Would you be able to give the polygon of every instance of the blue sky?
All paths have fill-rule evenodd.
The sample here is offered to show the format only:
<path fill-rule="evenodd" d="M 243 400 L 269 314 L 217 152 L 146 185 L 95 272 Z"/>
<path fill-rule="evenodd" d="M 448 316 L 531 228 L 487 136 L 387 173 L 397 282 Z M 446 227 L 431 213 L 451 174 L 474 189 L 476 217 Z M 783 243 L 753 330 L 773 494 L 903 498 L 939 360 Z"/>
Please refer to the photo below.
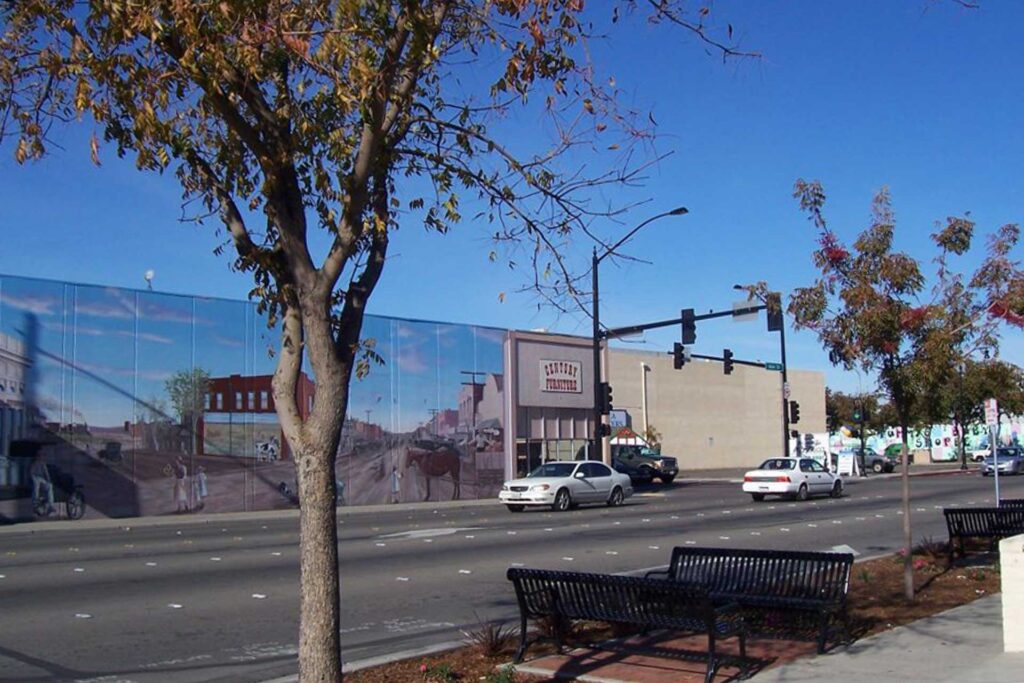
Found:
<path fill-rule="evenodd" d="M 638 22 L 620 22 L 609 39 L 594 46 L 599 65 L 614 77 L 630 104 L 651 110 L 660 127 L 657 150 L 673 154 L 652 170 L 645 188 L 625 199 L 651 198 L 620 224 L 594 227 L 611 239 L 650 215 L 683 204 L 692 213 L 651 224 L 630 243 L 628 252 L 652 261 L 654 265 L 604 262 L 601 272 L 603 322 L 617 326 L 676 316 L 680 308 L 721 309 L 735 301 L 732 284 L 764 280 L 783 292 L 811 282 L 814 233 L 790 196 L 796 178 L 821 179 L 830 195 L 826 211 L 839 235 L 851 240 L 868 222 L 871 197 L 882 185 L 890 186 L 896 213 L 898 245 L 929 265 L 935 221 L 970 211 L 980 230 L 975 252 L 962 261 L 965 270 L 979 262 L 983 235 L 1003 224 L 1024 219 L 1020 172 L 1024 143 L 1018 116 L 1024 105 L 1018 33 L 1024 22 L 1024 4 L 990 1 L 974 12 L 940 1 L 808 2 L 714 3 L 716 20 L 732 23 L 743 47 L 763 53 L 763 59 L 723 63 L 684 34 Z M 180 223 L 180 191 L 173 176 L 143 175 L 105 148 L 101 169 L 88 162 L 89 123 L 61 133 L 64 150 L 39 163 L 17 168 L 10 145 L 0 148 L 0 224 L 5 248 L 0 251 L 0 273 L 132 287 L 144 287 L 143 272 L 153 268 L 157 290 L 243 299 L 251 284 L 211 252 L 223 239 L 212 227 Z M 525 296 L 498 297 L 520 285 L 522 276 L 488 260 L 487 228 L 467 223 L 447 237 L 429 234 L 417 225 L 405 225 L 392 240 L 391 260 L 369 309 L 383 315 L 588 334 L 589 322 L 584 316 L 558 316 Z M 717 354 L 728 345 L 738 358 L 777 360 L 777 339 L 764 331 L 763 321 L 751 324 L 720 322 L 701 325 L 695 352 Z M 812 334 L 787 334 L 790 365 L 826 371 L 829 385 L 846 391 L 871 387 L 870 379 L 832 369 Z M 1003 357 L 1024 365 L 1024 336 L 1018 331 L 1004 337 Z M 678 337 L 677 329 L 648 334 L 643 347 L 667 350 Z M 507 123 L 521 137 L 535 134 L 539 123 L 528 113 Z"/>

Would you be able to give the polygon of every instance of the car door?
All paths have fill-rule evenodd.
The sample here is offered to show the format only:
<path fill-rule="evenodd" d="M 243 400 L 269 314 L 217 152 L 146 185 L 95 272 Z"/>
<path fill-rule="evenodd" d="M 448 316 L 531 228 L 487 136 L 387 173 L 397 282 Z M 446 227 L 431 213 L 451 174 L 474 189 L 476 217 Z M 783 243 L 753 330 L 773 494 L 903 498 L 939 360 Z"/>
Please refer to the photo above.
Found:
<path fill-rule="evenodd" d="M 589 477 L 587 476 L 588 464 L 584 462 L 579 464 L 568 481 L 573 501 L 580 503 L 583 502 L 589 502 L 593 497 L 592 487 L 588 481 Z"/>
<path fill-rule="evenodd" d="M 613 479 L 611 470 L 605 465 L 598 463 L 590 463 L 589 468 L 587 481 L 592 485 L 593 500 L 596 502 L 602 502 L 607 500 L 610 496 Z"/>
<path fill-rule="evenodd" d="M 820 493 L 827 484 L 823 481 L 824 471 L 813 459 L 805 458 L 800 460 L 800 468 L 806 479 L 805 478 L 809 493 Z"/>

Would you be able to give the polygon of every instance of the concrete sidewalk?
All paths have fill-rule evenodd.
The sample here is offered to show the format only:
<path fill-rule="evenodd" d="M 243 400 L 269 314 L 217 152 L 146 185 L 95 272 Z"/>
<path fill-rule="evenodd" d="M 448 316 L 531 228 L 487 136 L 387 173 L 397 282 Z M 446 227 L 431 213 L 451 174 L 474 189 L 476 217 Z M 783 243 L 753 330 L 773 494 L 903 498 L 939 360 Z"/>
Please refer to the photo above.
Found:
<path fill-rule="evenodd" d="M 747 654 L 759 659 L 765 668 L 755 673 L 751 679 L 764 682 L 793 683 L 827 680 L 831 683 L 849 683 L 880 680 L 973 683 L 1024 683 L 1024 653 L 1003 653 L 1001 596 L 993 595 L 931 617 L 833 649 L 818 656 L 813 643 L 751 639 Z M 627 643 L 602 649 L 582 648 L 566 655 L 553 655 L 526 662 L 515 668 L 524 673 L 598 683 L 695 683 L 704 680 L 703 662 L 681 660 L 670 655 L 673 650 L 706 648 L 706 638 L 691 638 L 639 643 L 645 647 L 654 647 L 656 656 L 633 653 Z M 716 682 L 737 680 L 738 668 L 723 668 L 715 678 Z M 722 651 L 735 653 L 733 642 L 725 641 Z"/>

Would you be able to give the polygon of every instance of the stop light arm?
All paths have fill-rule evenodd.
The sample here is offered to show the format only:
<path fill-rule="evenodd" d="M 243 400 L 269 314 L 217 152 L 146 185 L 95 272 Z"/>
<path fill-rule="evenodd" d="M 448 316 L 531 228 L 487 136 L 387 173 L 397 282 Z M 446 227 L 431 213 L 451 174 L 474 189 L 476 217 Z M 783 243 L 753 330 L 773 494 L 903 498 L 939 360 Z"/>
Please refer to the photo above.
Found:
<path fill-rule="evenodd" d="M 763 369 L 766 367 L 766 363 L 759 361 L 753 361 L 741 360 L 733 357 L 731 361 L 735 364 L 761 368 Z M 724 362 L 724 358 L 721 356 L 715 356 L 692 353 L 688 356 L 693 359 L 698 359 L 711 361 Z M 667 355 L 673 355 L 673 351 L 669 351 Z"/>
<path fill-rule="evenodd" d="M 601 336 L 607 339 L 633 335 L 647 330 L 679 325 L 684 321 L 679 317 L 668 320 L 657 321 L 649 323 L 617 328 L 608 328 L 602 331 Z M 696 322 L 723 317 L 731 317 L 753 313 L 767 309 L 766 305 L 759 304 L 737 309 L 717 312 L 711 311 L 705 314 L 695 315 L 692 320 Z M 751 363 L 755 365 L 764 365 L 757 363 Z"/>

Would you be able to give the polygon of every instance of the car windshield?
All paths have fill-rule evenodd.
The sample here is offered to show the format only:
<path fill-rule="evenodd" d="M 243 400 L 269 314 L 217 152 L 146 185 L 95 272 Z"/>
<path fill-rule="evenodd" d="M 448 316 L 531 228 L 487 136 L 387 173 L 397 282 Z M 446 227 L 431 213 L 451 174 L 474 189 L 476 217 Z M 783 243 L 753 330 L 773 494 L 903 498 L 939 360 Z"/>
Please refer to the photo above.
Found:
<path fill-rule="evenodd" d="M 576 463 L 566 462 L 553 462 L 542 465 L 526 475 L 531 478 L 544 477 L 567 477 L 571 475 L 576 466 Z"/>
<path fill-rule="evenodd" d="M 792 470 L 796 468 L 796 461 L 791 459 L 780 459 L 770 459 L 765 461 L 760 465 L 759 469 L 764 470 Z"/>
<path fill-rule="evenodd" d="M 996 457 L 1000 460 L 1008 460 L 1017 457 L 1018 453 L 1016 450 L 1010 449 L 1001 449 L 997 451 L 997 455 Z M 991 455 L 988 459 L 991 460 Z"/>

